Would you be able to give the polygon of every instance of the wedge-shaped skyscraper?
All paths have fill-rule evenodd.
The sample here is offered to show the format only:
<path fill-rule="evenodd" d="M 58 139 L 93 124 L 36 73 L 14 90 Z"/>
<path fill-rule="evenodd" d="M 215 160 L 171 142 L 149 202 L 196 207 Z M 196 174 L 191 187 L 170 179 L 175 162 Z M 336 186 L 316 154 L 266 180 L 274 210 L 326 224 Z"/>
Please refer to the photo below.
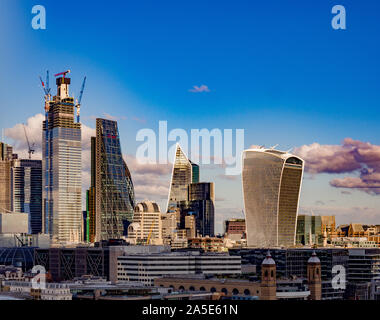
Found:
<path fill-rule="evenodd" d="M 179 144 L 177 144 L 175 158 L 173 168 L 170 188 L 169 193 L 168 204 L 167 209 L 178 207 L 179 202 L 188 200 L 188 185 L 193 182 L 193 165 L 182 150 Z M 199 167 L 194 164 L 194 177 L 196 176 L 196 179 L 199 180 Z"/>
<path fill-rule="evenodd" d="M 289 246 L 294 245 L 295 241 L 297 215 L 304 165 L 304 161 L 298 157 L 288 153 L 272 149 L 248 149 L 243 152 L 242 157 L 242 182 L 247 232 L 247 242 L 248 246 Z"/>
<path fill-rule="evenodd" d="M 113 239 L 117 239 L 127 235 L 128 226 L 132 222 L 135 204 L 134 189 L 130 172 L 122 156 L 118 127 L 116 121 L 98 118 L 96 121 L 96 138 L 92 143 L 92 168 L 92 183 L 91 192 L 96 191 L 92 200 L 92 206 L 96 213 L 90 212 L 90 232 L 95 234 L 95 241 Z M 95 230 L 92 230 L 93 223 L 92 218 L 95 218 Z"/>

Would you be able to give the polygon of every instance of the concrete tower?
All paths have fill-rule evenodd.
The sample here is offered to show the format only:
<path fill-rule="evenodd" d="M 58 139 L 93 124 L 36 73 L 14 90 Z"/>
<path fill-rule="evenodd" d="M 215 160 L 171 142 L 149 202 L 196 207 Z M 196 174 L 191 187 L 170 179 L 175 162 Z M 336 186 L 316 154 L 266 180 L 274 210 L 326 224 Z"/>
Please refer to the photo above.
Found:
<path fill-rule="evenodd" d="M 311 257 L 309 258 L 307 266 L 307 272 L 308 284 L 310 291 L 310 295 L 309 299 L 312 300 L 321 300 L 321 264 L 320 259 L 319 259 L 314 251 Z"/>
<path fill-rule="evenodd" d="M 261 269 L 260 300 L 276 300 L 276 265 L 270 254 L 269 250 L 268 250 L 266 258 L 263 260 L 262 264 Z"/>

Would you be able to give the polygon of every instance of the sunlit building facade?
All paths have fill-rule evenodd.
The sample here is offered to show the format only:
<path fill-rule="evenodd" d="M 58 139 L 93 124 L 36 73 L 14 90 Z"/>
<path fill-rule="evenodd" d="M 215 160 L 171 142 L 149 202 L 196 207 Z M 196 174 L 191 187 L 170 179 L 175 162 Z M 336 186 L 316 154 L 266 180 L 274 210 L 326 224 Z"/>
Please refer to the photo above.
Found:
<path fill-rule="evenodd" d="M 288 153 L 272 149 L 248 149 L 243 152 L 242 157 L 242 183 L 247 234 L 247 246 L 291 246 L 295 244 L 297 214 L 304 167 L 304 161 L 298 157 Z"/>
<path fill-rule="evenodd" d="M 7 212 L 11 211 L 11 167 L 12 151 L 12 147 L 0 141 L 0 212 Z"/>
<path fill-rule="evenodd" d="M 179 202 L 183 201 L 187 201 L 188 197 L 188 186 L 193 180 L 193 166 L 191 161 L 187 157 L 178 143 L 176 147 L 175 159 L 174 161 L 168 200 L 167 211 L 168 211 L 172 208 L 178 207 Z M 199 168 L 196 164 L 198 171 L 194 173 L 194 178 L 199 180 Z"/>
<path fill-rule="evenodd" d="M 96 121 L 96 138 L 95 149 L 91 151 L 95 154 L 95 211 L 96 222 L 95 227 L 95 241 L 113 239 L 117 239 L 127 235 L 128 226 L 132 222 L 135 204 L 134 193 L 134 189 L 130 172 L 123 158 L 121 149 L 117 122 L 110 120 L 97 118 Z"/>
<path fill-rule="evenodd" d="M 56 79 L 57 93 L 49 103 L 46 115 L 46 119 L 43 123 L 42 148 L 43 153 L 42 168 L 43 190 L 43 231 L 51 236 L 52 240 L 59 243 L 72 242 L 76 243 L 82 241 L 82 203 L 81 156 L 82 152 L 81 143 L 81 124 L 75 121 L 74 108 L 75 110 L 74 98 L 69 96 L 69 92 L 70 78 L 61 77 Z"/>
<path fill-rule="evenodd" d="M 160 207 L 157 203 L 149 201 L 143 201 L 145 202 L 138 203 L 135 208 L 133 220 L 133 223 L 129 225 L 128 230 L 128 238 L 132 240 L 136 244 L 138 243 L 159 245 L 163 243 L 162 236 L 162 224 Z"/>

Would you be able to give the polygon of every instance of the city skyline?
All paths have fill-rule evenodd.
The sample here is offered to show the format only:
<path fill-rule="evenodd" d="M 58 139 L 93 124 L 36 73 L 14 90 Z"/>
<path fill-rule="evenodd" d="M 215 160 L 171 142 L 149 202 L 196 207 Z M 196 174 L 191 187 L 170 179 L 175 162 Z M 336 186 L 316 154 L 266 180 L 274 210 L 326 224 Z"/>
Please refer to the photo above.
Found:
<path fill-rule="evenodd" d="M 43 98 L 38 79 L 48 69 L 54 72 L 72 69 L 74 97 L 78 97 L 82 75 L 88 75 L 85 101 L 82 108 L 83 190 L 88 189 L 90 173 L 89 164 L 90 136 L 94 135 L 94 118 L 101 117 L 119 120 L 122 148 L 136 187 L 136 199 L 156 201 L 164 209 L 170 182 L 171 165 L 148 166 L 135 163 L 136 133 L 140 128 L 157 128 L 159 120 L 166 119 L 170 128 L 180 127 L 188 131 L 192 128 L 245 128 L 245 148 L 255 145 L 275 145 L 284 150 L 294 147 L 293 152 L 305 160 L 305 176 L 301 195 L 300 212 L 306 214 L 337 215 L 337 224 L 353 222 L 377 223 L 380 212 L 377 178 L 380 144 L 377 134 L 379 90 L 376 79 L 380 66 L 377 60 L 378 45 L 373 41 L 380 27 L 375 15 L 380 5 L 374 2 L 363 4 L 348 1 L 347 9 L 350 19 L 346 31 L 334 31 L 331 27 L 331 5 L 301 3 L 297 11 L 289 9 L 279 1 L 272 1 L 270 5 L 240 2 L 239 11 L 222 2 L 222 9 L 215 11 L 207 4 L 197 11 L 197 6 L 164 2 L 160 8 L 151 2 L 143 9 L 140 4 L 124 4 L 115 2 L 108 9 L 94 5 L 93 13 L 84 15 L 74 12 L 67 29 L 62 30 L 58 22 L 62 17 L 57 5 L 47 0 L 47 30 L 37 31 L 30 28 L 30 8 L 26 4 L 3 1 L 0 6 L 6 14 L 0 20 L 4 49 L 0 54 L 2 71 L 9 76 L 0 79 L 1 88 L 7 88 L 0 98 L 0 104 L 9 110 L 0 121 L 0 125 L 4 130 L 5 142 L 14 146 L 15 152 L 26 158 L 26 141 L 20 124 L 27 122 L 28 133 L 38 145 Z M 221 232 L 223 219 L 244 216 L 240 176 L 226 177 L 219 165 L 206 165 L 202 168 L 202 181 L 215 181 L 216 231 Z M 73 50 L 60 50 L 61 43 L 54 38 L 58 31 L 66 38 L 71 40 Z M 89 28 L 97 30 L 97 37 L 107 49 L 94 50 L 94 37 L 86 38 Z M 271 24 L 261 17 L 260 12 L 271 12 Z M 139 17 L 147 13 L 152 21 L 143 25 Z M 190 20 L 181 14 L 181 8 L 193 15 Z M 28 64 L 21 65 L 17 62 L 25 60 L 24 52 L 28 52 Z M 40 159 L 41 145 L 32 159 Z M 6 32 L 10 26 L 13 33 L 12 39 Z M 102 25 L 95 25 L 100 17 L 104 18 Z M 24 95 L 16 95 L 21 87 Z M 282 10 L 272 11 L 273 5 Z M 178 15 L 168 14 L 174 10 Z"/>

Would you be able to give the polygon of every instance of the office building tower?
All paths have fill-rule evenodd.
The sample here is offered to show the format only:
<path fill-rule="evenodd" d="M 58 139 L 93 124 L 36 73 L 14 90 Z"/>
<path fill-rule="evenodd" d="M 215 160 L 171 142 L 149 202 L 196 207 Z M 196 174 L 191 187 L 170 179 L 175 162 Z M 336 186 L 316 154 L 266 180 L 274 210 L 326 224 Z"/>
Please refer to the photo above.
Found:
<path fill-rule="evenodd" d="M 43 123 L 43 139 L 42 143 L 43 155 L 42 165 L 43 193 L 43 229 L 45 233 L 50 234 L 52 241 L 57 243 L 72 242 L 76 243 L 82 240 L 81 230 L 82 218 L 82 206 L 81 155 L 82 151 L 81 144 L 81 124 L 75 121 L 74 108 L 75 110 L 74 98 L 69 96 L 69 87 L 71 79 L 64 76 L 56 78 L 57 93 L 52 100 L 45 101 L 46 120 Z"/>
<path fill-rule="evenodd" d="M 134 241 L 134 243 L 153 244 L 157 245 L 162 244 L 162 225 L 160 208 L 157 203 L 149 201 L 144 201 L 136 205 L 133 219 L 133 223 L 129 226 L 128 231 L 128 238 Z"/>
<path fill-rule="evenodd" d="M 11 211 L 11 169 L 12 151 L 12 147 L 0 141 L 0 212 L 7 212 Z"/>
<path fill-rule="evenodd" d="M 172 209 L 178 207 L 180 201 L 187 201 L 188 195 L 188 186 L 193 180 L 193 165 L 195 169 L 194 175 L 194 179 L 199 179 L 199 167 L 192 163 L 191 162 L 184 153 L 177 143 L 175 158 L 173 166 L 169 196 L 167 208 L 167 212 Z"/>
<path fill-rule="evenodd" d="M 198 183 L 200 181 L 199 176 L 200 176 L 199 165 L 196 164 L 191 161 L 190 161 L 192 168 L 192 183 Z"/>
<path fill-rule="evenodd" d="M 91 180 L 89 189 L 86 192 L 86 200 L 87 218 L 88 226 L 87 241 L 93 243 L 95 242 L 96 232 L 96 204 L 95 197 L 96 191 L 95 193 L 96 170 L 96 137 L 91 137 Z"/>
<path fill-rule="evenodd" d="M 174 240 L 176 239 L 177 233 L 178 224 L 177 219 L 177 213 L 175 212 L 172 212 L 168 213 L 162 213 L 161 215 L 162 233 L 162 237 L 164 244 L 169 244 Z"/>
<path fill-rule="evenodd" d="M 323 240 L 322 236 L 323 236 L 322 232 L 321 221 L 321 216 L 298 215 L 297 219 L 296 240 L 296 244 L 307 245 L 322 244 Z"/>
<path fill-rule="evenodd" d="M 214 183 L 210 182 L 203 182 L 199 183 L 193 183 L 189 184 L 188 189 L 188 209 L 182 213 L 186 214 L 190 214 L 195 216 L 196 225 L 196 229 L 197 233 L 201 236 L 208 236 L 213 237 L 214 235 L 215 206 L 214 205 L 215 200 L 214 189 Z"/>
<path fill-rule="evenodd" d="M 321 230 L 323 237 L 330 238 L 330 239 L 335 236 L 336 236 L 336 227 L 335 216 L 321 216 Z"/>
<path fill-rule="evenodd" d="M 33 234 L 42 233 L 42 160 L 17 159 L 12 161 L 11 175 L 12 185 L 12 212 L 28 213 L 29 229 L 28 233 Z"/>
<path fill-rule="evenodd" d="M 196 236 L 196 220 L 194 215 L 187 215 L 185 218 L 185 222 L 186 238 L 195 238 Z"/>
<path fill-rule="evenodd" d="M 296 225 L 300 192 L 304 166 L 303 160 L 289 153 L 271 149 L 248 149 L 243 152 L 242 159 L 242 183 L 247 234 L 247 242 L 248 246 L 290 246 L 295 244 Z"/>
<path fill-rule="evenodd" d="M 95 160 L 95 170 L 91 169 L 94 174 L 95 196 L 95 216 L 96 220 L 95 227 L 95 241 L 113 239 L 117 239 L 127 235 L 128 226 L 133 220 L 134 205 L 135 201 L 134 196 L 134 189 L 130 172 L 123 158 L 120 142 L 117 122 L 115 121 L 97 118 L 96 121 L 96 141 L 95 146 L 92 150 Z"/>

